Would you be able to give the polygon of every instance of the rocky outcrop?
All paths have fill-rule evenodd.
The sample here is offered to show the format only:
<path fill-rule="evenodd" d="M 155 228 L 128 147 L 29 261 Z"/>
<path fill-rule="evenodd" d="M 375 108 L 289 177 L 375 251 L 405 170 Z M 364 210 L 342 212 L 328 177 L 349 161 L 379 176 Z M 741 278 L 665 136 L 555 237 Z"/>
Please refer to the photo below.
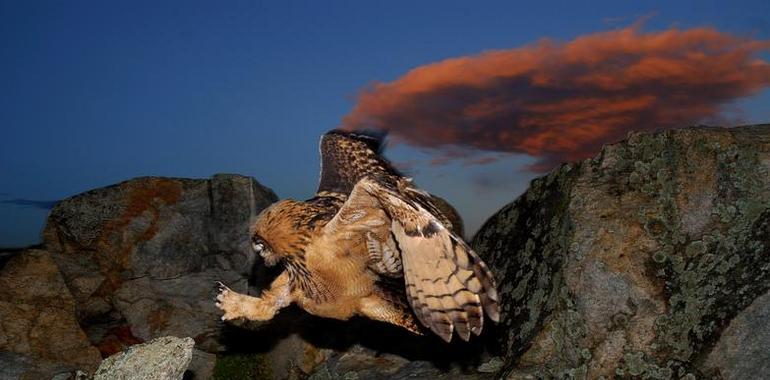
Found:
<path fill-rule="evenodd" d="M 13 363 L 44 362 L 52 364 L 31 369 L 50 375 L 54 370 L 78 368 L 92 372 L 102 359 L 132 345 L 158 337 L 169 335 L 194 337 L 198 353 L 191 368 L 209 374 L 214 366 L 215 353 L 222 349 L 220 316 L 213 303 L 215 281 L 221 281 L 246 293 L 256 257 L 248 243 L 248 227 L 259 212 L 277 199 L 274 193 L 251 178 L 235 175 L 217 175 L 208 180 L 149 177 L 139 178 L 74 196 L 58 203 L 51 211 L 44 233 L 44 244 L 37 250 L 13 252 L 0 274 L 0 351 L 23 355 L 7 356 Z"/>
<path fill-rule="evenodd" d="M 89 335 L 105 354 L 110 354 L 130 344 L 160 336 L 170 335 L 194 337 L 200 348 L 214 352 L 221 348 L 218 338 L 220 327 L 218 311 L 211 302 L 212 284 L 221 281 L 241 290 L 247 289 L 255 257 L 248 243 L 248 225 L 260 210 L 276 200 L 276 195 L 250 178 L 233 175 L 218 175 L 209 180 L 158 178 L 139 178 L 110 187 L 94 190 L 62 201 L 52 209 L 44 234 L 46 246 L 52 252 L 78 304 L 79 319 L 87 328 Z"/>
<path fill-rule="evenodd" d="M 276 199 L 274 194 L 247 176 L 221 175 L 208 180 L 141 178 L 78 195 L 61 202 L 51 211 L 42 247 L 0 256 L 0 378 L 68 378 L 77 369 L 93 372 L 102 358 L 121 351 L 141 352 L 141 343 L 166 335 L 191 337 L 166 354 L 152 355 L 152 360 L 175 362 L 174 378 L 184 366 L 187 378 L 364 379 L 444 378 L 448 379 L 545 378 L 757 378 L 769 371 L 770 312 L 770 125 L 734 128 L 689 128 L 649 134 L 631 134 L 627 140 L 605 147 L 597 158 L 563 166 L 534 181 L 523 195 L 491 217 L 471 242 L 498 278 L 502 310 L 500 324 L 486 324 L 481 338 L 449 345 L 432 336 L 416 336 L 392 326 L 361 319 L 342 322 L 313 317 L 295 308 L 287 308 L 269 323 L 222 324 L 212 300 L 214 281 L 222 281 L 239 291 L 256 293 L 275 274 L 258 265 L 248 243 L 247 227 L 258 212 Z M 111 359 L 106 365 L 128 364 L 130 359 Z"/>
<path fill-rule="evenodd" d="M 576 164 L 567 164 L 532 182 L 525 194 L 490 218 L 472 242 L 497 276 L 502 303 L 502 319 L 495 332 L 506 364 L 500 376 L 515 378 L 698 378 L 714 376 L 733 379 L 760 378 L 767 374 L 767 348 L 770 325 L 768 318 L 770 278 L 770 125 L 733 128 L 689 128 L 650 134 L 631 134 L 625 141 L 605 147 L 599 157 Z"/>
<path fill-rule="evenodd" d="M 125 351 L 112 356 L 103 361 L 94 375 L 93 380 L 129 380 L 133 379 L 154 380 L 181 380 L 193 356 L 193 347 L 195 343 L 192 338 L 161 337 L 146 343 L 132 346 Z"/>

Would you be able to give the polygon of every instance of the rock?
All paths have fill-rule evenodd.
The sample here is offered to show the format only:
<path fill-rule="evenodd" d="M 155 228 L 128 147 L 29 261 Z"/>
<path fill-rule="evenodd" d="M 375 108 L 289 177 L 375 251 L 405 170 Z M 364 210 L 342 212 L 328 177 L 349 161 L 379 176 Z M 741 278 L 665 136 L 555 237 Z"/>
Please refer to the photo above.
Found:
<path fill-rule="evenodd" d="M 477 371 L 483 373 L 497 373 L 501 369 L 505 362 L 499 357 L 493 357 L 487 362 L 477 367 Z"/>
<path fill-rule="evenodd" d="M 75 302 L 49 252 L 41 250 L 29 250 L 18 253 L 10 259 L 0 272 L 0 352 L 3 356 L 2 361 L 10 364 L 3 364 L 5 378 L 45 376 L 51 377 L 55 373 L 78 369 L 93 371 L 102 359 L 99 352 L 89 341 L 86 335 L 81 329 L 76 318 Z"/>
<path fill-rule="evenodd" d="M 164 380 L 181 380 L 193 356 L 193 347 L 195 343 L 192 338 L 161 337 L 146 343 L 132 346 L 124 352 L 111 356 L 103 361 L 94 375 L 94 380 L 119 380 L 123 379 Z"/>
<path fill-rule="evenodd" d="M 274 193 L 251 178 L 237 175 L 216 175 L 208 180 L 145 177 L 94 190 L 63 200 L 52 209 L 44 233 L 45 246 L 51 251 L 76 301 L 78 319 L 93 342 L 108 356 L 132 344 L 165 335 L 192 336 L 203 350 L 215 352 L 223 348 L 219 341 L 221 324 L 219 312 L 212 301 L 216 281 L 221 281 L 241 292 L 246 291 L 256 257 L 248 242 L 248 229 L 254 217 L 264 208 L 277 199 Z"/>
<path fill-rule="evenodd" d="M 28 355 L 7 351 L 0 351 L 0 379 L 7 380 L 14 380 L 48 378 L 60 372 L 68 370 L 63 366 L 54 364 L 39 358 L 34 358 Z"/>
<path fill-rule="evenodd" d="M 22 354 L 5 351 L 0 351 L 0 379 L 7 380 L 27 380 L 40 379 L 63 380 L 88 380 L 89 376 L 84 372 L 80 370 L 72 370 L 71 367 L 60 363 L 56 363 Z"/>
<path fill-rule="evenodd" d="M 770 374 L 770 332 L 768 325 L 770 321 L 770 291 L 758 298 L 748 307 L 739 313 L 722 333 L 714 348 L 706 359 L 705 366 L 711 369 L 714 376 L 719 375 L 726 379 L 744 379 L 761 378 Z"/>
<path fill-rule="evenodd" d="M 282 378 L 284 373 L 290 378 L 292 373 L 303 374 L 312 373 L 318 365 L 324 362 L 333 354 L 331 350 L 326 350 L 318 347 L 304 339 L 297 333 L 290 333 L 286 337 L 282 337 L 268 352 L 262 355 L 266 359 L 269 364 L 270 373 L 272 373 L 274 378 Z M 308 318 L 300 318 L 300 320 Z"/>
<path fill-rule="evenodd" d="M 261 267 L 252 275 L 256 258 L 248 245 L 248 226 L 257 213 L 277 198 L 251 178 L 222 174 L 207 180 L 140 178 L 75 196 L 59 203 L 52 211 L 44 233 L 44 248 L 0 254 L 0 376 L 11 378 L 73 377 L 76 369 L 93 369 L 99 362 L 98 350 L 105 356 L 127 349 L 127 353 L 105 360 L 104 368 L 151 360 L 173 365 L 170 376 L 196 379 L 246 376 L 277 379 L 383 379 L 430 378 L 462 379 L 621 378 L 760 378 L 769 371 L 770 299 L 770 125 L 734 128 L 689 128 L 650 134 L 630 134 L 627 140 L 605 147 L 597 158 L 563 166 L 532 182 L 527 192 L 490 218 L 471 243 L 496 275 L 501 301 L 501 323 L 485 323 L 482 338 L 448 345 L 432 335 L 416 336 L 395 327 L 362 319 L 343 322 L 312 317 L 296 308 L 286 308 L 271 322 L 248 324 L 249 329 L 222 323 L 212 301 L 214 281 L 222 281 L 242 293 L 268 281 L 272 272 Z M 194 339 L 153 341 L 149 346 L 167 349 L 166 353 L 148 353 L 140 343 L 165 335 L 190 336 Z M 123 374 L 147 369 L 155 376 L 164 372 L 145 366 Z"/>
<path fill-rule="evenodd" d="M 482 366 L 490 361 L 479 339 L 468 343 L 456 341 L 449 345 L 439 338 L 431 335 L 418 336 L 395 326 L 362 318 L 340 321 L 312 316 L 293 306 L 283 310 L 270 322 L 247 327 L 226 326 L 225 342 L 229 351 L 218 354 L 213 378 L 224 379 L 234 378 L 287 379 L 335 379 L 340 378 L 379 379 L 435 378 L 456 379 L 495 379 L 495 373 L 484 372 L 490 366 Z"/>
<path fill-rule="evenodd" d="M 502 317 L 492 336 L 500 346 L 505 365 L 499 376 L 514 378 L 597 378 L 601 377 L 666 378 L 717 376 L 728 378 L 756 378 L 767 373 L 769 335 L 767 290 L 770 286 L 770 125 L 729 128 L 696 127 L 648 134 L 631 133 L 626 141 L 606 146 L 596 159 L 565 165 L 536 180 L 523 195 L 490 218 L 473 239 L 473 245 L 494 272 L 499 283 Z"/>
<path fill-rule="evenodd" d="M 335 321 L 302 314 L 294 317 L 296 323 L 288 328 L 289 335 L 275 344 L 261 339 L 257 336 L 253 340 L 255 348 L 261 346 L 255 342 L 263 342 L 271 348 L 261 356 L 268 361 L 272 379 L 300 379 L 308 377 L 312 379 L 399 379 L 422 378 L 451 379 L 495 379 L 497 371 L 489 371 L 495 364 L 486 351 L 482 341 L 477 339 L 469 343 L 457 340 L 448 345 L 438 337 L 430 335 L 419 336 L 394 326 L 364 319 L 352 319 L 348 321 Z"/>
<path fill-rule="evenodd" d="M 495 378 L 492 374 L 472 369 L 463 369 L 458 366 L 440 367 L 429 361 L 421 360 L 410 360 L 396 354 L 378 353 L 359 345 L 355 345 L 344 352 L 333 355 L 314 371 L 308 380 L 325 380 L 342 379 L 359 380 L 370 379 L 374 380 L 427 379 L 455 379 L 474 380 L 491 379 Z"/>
<path fill-rule="evenodd" d="M 194 349 L 190 364 L 185 373 L 185 380 L 204 380 L 213 378 L 213 373 L 216 361 L 216 355 L 200 350 Z"/>

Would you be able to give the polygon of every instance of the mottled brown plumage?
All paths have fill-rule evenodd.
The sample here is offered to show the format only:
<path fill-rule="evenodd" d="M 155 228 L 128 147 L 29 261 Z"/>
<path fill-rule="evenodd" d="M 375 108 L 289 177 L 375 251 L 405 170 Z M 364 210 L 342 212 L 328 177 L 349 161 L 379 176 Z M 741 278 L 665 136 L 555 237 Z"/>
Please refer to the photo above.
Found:
<path fill-rule="evenodd" d="M 242 317 L 255 320 L 271 319 L 279 309 L 293 303 L 314 315 L 345 320 L 357 315 L 398 325 L 419 334 L 418 322 L 449 342 L 455 330 L 464 341 L 482 331 L 484 314 L 496 322 L 499 318 L 497 293 L 492 275 L 483 262 L 458 235 L 459 219 L 444 202 L 416 188 L 409 179 L 400 175 L 381 154 L 382 139 L 368 135 L 334 130 L 323 135 L 320 146 L 322 162 L 321 178 L 316 196 L 306 201 L 283 200 L 263 211 L 253 228 L 252 244 L 269 265 L 282 264 L 286 270 L 258 297 L 241 295 L 223 286 L 217 305 L 224 311 L 223 320 Z"/>

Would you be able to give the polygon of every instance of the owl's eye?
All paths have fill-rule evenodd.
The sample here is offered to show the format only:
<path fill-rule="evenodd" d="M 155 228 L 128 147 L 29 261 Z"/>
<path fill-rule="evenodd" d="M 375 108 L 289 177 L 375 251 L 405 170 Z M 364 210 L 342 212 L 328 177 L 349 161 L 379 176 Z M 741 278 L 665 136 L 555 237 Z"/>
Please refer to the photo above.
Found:
<path fill-rule="evenodd" d="M 264 245 L 261 242 L 255 241 L 253 243 L 252 241 L 252 246 L 253 250 L 257 253 L 259 253 L 264 249 Z"/>

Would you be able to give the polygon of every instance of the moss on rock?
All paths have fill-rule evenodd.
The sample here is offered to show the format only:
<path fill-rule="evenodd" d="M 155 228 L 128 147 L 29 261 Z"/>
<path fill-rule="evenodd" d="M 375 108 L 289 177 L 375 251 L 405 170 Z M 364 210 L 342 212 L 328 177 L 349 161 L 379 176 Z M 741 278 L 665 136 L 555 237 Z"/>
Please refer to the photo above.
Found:
<path fill-rule="evenodd" d="M 218 355 L 213 374 L 213 380 L 237 380 L 274 379 L 269 361 L 264 354 L 256 353 L 239 353 L 235 354 L 228 354 Z"/>
<path fill-rule="evenodd" d="M 625 141 L 605 147 L 599 157 L 573 165 L 565 165 L 545 177 L 534 180 L 528 192 L 490 218 L 472 242 L 498 278 L 502 302 L 502 334 L 497 338 L 505 354 L 507 375 L 520 372 L 525 365 L 534 377 L 603 378 L 678 378 L 703 375 L 703 360 L 733 318 L 770 287 L 770 125 L 726 129 L 698 127 L 647 134 L 633 133 Z"/>

